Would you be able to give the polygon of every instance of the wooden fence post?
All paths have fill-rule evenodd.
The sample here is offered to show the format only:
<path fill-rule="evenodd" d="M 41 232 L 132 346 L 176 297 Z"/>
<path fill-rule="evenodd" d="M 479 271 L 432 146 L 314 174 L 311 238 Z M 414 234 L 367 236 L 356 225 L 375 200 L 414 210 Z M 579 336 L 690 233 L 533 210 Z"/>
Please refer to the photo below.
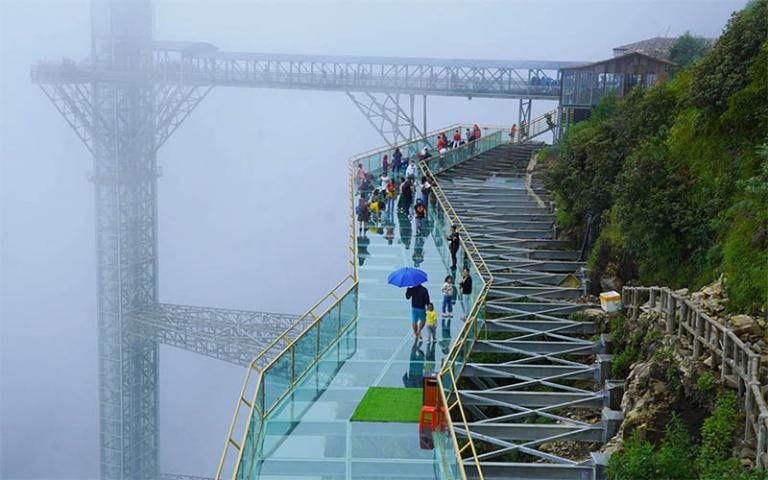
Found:
<path fill-rule="evenodd" d="M 704 328 L 704 320 L 700 312 L 697 311 L 695 314 L 695 332 L 693 340 L 693 358 L 696 362 L 700 359 L 701 355 L 701 350 Z"/>
<path fill-rule="evenodd" d="M 670 293 L 672 292 L 667 291 L 667 308 L 666 329 L 668 334 L 674 334 L 676 329 L 675 320 L 676 322 L 676 298 Z"/>

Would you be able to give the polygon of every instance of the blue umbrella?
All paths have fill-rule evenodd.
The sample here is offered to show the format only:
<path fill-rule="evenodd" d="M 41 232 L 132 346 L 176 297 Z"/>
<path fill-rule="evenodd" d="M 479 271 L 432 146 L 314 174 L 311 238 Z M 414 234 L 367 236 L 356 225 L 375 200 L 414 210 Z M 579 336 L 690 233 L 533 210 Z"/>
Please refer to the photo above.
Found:
<path fill-rule="evenodd" d="M 428 279 L 427 273 L 419 269 L 408 267 L 403 267 L 389 274 L 388 279 L 389 284 L 399 287 L 409 287 L 419 285 L 427 281 Z"/>

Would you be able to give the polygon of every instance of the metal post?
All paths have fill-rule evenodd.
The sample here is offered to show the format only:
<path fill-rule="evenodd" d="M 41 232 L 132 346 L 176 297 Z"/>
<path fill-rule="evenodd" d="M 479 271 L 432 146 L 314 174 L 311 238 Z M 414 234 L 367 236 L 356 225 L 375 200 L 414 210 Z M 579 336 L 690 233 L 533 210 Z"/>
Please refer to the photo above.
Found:
<path fill-rule="evenodd" d="M 426 141 L 428 132 L 427 125 L 427 94 L 423 95 L 423 113 L 422 111 L 423 117 L 423 137 Z"/>

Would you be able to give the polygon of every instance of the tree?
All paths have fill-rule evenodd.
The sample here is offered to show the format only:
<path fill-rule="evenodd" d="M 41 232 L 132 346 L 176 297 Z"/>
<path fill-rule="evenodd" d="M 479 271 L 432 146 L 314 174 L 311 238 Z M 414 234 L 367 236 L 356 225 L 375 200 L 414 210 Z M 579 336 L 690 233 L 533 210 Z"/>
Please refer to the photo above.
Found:
<path fill-rule="evenodd" d="M 670 60 L 675 63 L 681 68 L 687 68 L 695 62 L 702 59 L 710 49 L 710 45 L 706 39 L 702 37 L 696 36 L 687 31 L 675 41 L 670 50 Z"/>

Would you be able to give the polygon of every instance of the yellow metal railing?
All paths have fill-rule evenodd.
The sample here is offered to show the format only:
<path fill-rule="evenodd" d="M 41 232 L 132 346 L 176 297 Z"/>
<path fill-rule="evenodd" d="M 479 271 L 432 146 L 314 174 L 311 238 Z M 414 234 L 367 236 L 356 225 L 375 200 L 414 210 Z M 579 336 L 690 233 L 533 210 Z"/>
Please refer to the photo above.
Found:
<path fill-rule="evenodd" d="M 441 467 L 445 474 L 444 478 L 467 480 L 467 466 L 473 467 L 478 478 L 484 479 L 480 463 L 467 418 L 459 397 L 457 381 L 463 370 L 465 361 L 469 356 L 474 343 L 485 324 L 484 305 L 494 277 L 466 228 L 437 181 L 434 175 L 503 143 L 503 131 L 498 130 L 493 136 L 481 137 L 481 141 L 459 147 L 472 153 L 468 155 L 454 150 L 455 160 L 435 158 L 420 162 L 421 171 L 429 180 L 438 205 L 451 225 L 457 226 L 463 251 L 481 282 L 481 288 L 463 325 L 462 329 L 447 356 L 443 359 L 438 376 L 441 401 L 445 409 L 446 425 L 456 463 L 455 472 L 459 477 L 453 475 L 453 469 L 449 463 L 450 452 L 445 452 L 445 446 L 439 441 Z M 454 419 L 459 422 L 459 427 L 463 429 L 466 435 L 466 441 L 461 442 L 457 435 Z"/>
<path fill-rule="evenodd" d="M 301 316 L 282 334 L 253 359 L 247 371 L 215 476 L 217 480 L 228 478 L 235 480 L 251 478 L 266 418 L 295 387 L 318 360 L 346 330 L 356 315 L 358 282 L 357 237 L 355 221 L 355 177 L 357 164 L 363 162 L 366 172 L 375 172 L 380 168 L 381 155 L 394 150 L 390 146 L 375 149 L 353 157 L 349 161 L 350 235 L 349 250 L 350 273 L 326 295 Z M 459 336 L 441 368 L 439 379 L 442 399 L 448 410 L 447 419 L 452 442 L 460 465 L 461 478 L 466 479 L 466 473 L 461 458 L 464 451 L 469 447 L 478 472 L 480 467 L 462 406 L 458 400 L 456 380 L 463 368 L 463 361 L 457 373 L 453 368 L 468 354 L 481 327 L 477 322 L 485 320 L 481 312 L 492 280 L 490 272 L 463 224 L 443 193 L 426 164 L 421 161 L 421 169 L 432 181 L 439 205 L 451 223 L 458 226 L 463 250 L 469 259 L 482 286 Z M 456 408 L 468 437 L 468 442 L 461 446 L 456 436 L 450 413 Z M 332 317 L 335 308 L 338 317 L 333 336 L 323 338 L 322 331 L 327 319 Z M 354 298 L 355 314 L 344 320 L 344 300 Z M 422 138 L 400 146 L 414 152 L 427 142 Z M 428 139 L 440 133 L 464 128 L 468 125 L 453 125 L 427 134 Z M 473 142 L 451 151 L 456 154 L 478 148 L 481 142 Z M 302 348 L 311 343 L 315 345 L 311 357 L 301 360 Z M 500 133 L 502 127 L 481 126 L 485 134 Z M 281 381 L 274 385 L 270 383 L 270 375 Z M 446 396 L 446 373 L 450 388 Z M 452 393 L 456 399 L 449 405 Z"/>
<path fill-rule="evenodd" d="M 322 356 L 336 341 L 353 321 L 357 310 L 358 269 L 357 262 L 357 238 L 355 224 L 355 199 L 353 162 L 349 163 L 350 232 L 349 255 L 350 273 L 326 295 L 301 316 L 282 334 L 254 358 L 247 370 L 243 386 L 238 399 L 215 477 L 218 480 L 226 478 L 236 479 L 251 478 L 250 471 L 254 466 L 266 418 L 295 387 Z M 354 314 L 345 316 L 344 303 L 348 299 L 354 299 Z M 272 374 L 281 381 L 274 387 L 268 383 Z M 335 327 L 330 323 L 334 315 L 338 316 Z M 333 336 L 323 336 L 323 332 L 331 329 Z M 308 346 L 312 353 L 311 358 L 305 355 Z M 270 392 L 274 388 L 278 390 L 277 395 Z M 252 392 L 251 397 L 246 397 L 248 392 Z M 241 434 L 235 432 L 242 428 Z"/>

